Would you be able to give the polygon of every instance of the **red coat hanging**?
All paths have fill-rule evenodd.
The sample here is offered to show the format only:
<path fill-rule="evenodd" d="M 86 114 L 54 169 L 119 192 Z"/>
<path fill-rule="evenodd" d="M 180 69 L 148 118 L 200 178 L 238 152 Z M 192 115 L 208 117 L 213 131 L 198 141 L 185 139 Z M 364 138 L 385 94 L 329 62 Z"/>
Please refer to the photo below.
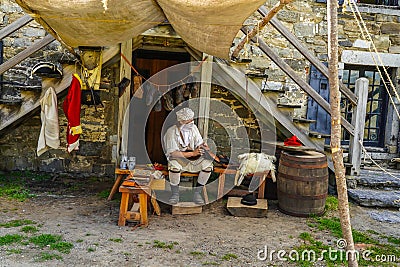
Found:
<path fill-rule="evenodd" d="M 80 123 L 81 101 L 81 90 L 82 82 L 80 78 L 77 74 L 73 74 L 71 85 L 68 90 L 68 93 L 63 103 L 63 110 L 66 116 L 68 121 L 67 132 L 67 149 L 69 153 L 74 150 L 79 150 L 79 137 L 82 132 L 82 129 Z"/>

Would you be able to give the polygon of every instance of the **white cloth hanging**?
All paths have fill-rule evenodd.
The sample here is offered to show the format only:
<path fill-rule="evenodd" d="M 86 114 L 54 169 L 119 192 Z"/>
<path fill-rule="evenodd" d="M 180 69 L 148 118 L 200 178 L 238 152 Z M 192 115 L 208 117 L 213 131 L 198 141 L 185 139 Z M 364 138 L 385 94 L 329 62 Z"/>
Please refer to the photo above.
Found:
<path fill-rule="evenodd" d="M 41 119 L 42 125 L 38 141 L 37 152 L 38 157 L 45 152 L 50 148 L 56 149 L 60 147 L 59 130 L 58 108 L 57 105 L 57 96 L 53 87 L 49 87 L 45 93 L 44 97 L 40 100 L 41 108 Z"/>

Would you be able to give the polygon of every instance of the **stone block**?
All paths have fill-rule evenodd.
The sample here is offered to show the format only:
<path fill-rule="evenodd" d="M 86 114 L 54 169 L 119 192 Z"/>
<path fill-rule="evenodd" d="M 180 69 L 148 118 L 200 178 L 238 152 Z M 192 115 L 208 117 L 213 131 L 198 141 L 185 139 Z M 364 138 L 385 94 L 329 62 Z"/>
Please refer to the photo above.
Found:
<path fill-rule="evenodd" d="M 400 46 L 393 46 L 389 47 L 389 53 L 398 54 L 400 54 Z"/>
<path fill-rule="evenodd" d="M 369 41 L 364 40 L 360 39 L 358 39 L 353 43 L 353 47 L 367 49 L 369 49 L 371 45 L 371 42 Z"/>
<path fill-rule="evenodd" d="M 299 37 L 310 37 L 315 35 L 315 23 L 295 23 L 294 26 L 295 35 Z"/>
<path fill-rule="evenodd" d="M 348 47 L 352 47 L 353 43 L 352 42 L 348 40 L 343 40 L 345 41 L 340 41 L 338 42 L 340 46 Z"/>
<path fill-rule="evenodd" d="M 65 171 L 64 164 L 64 159 L 56 158 L 49 158 L 51 159 L 42 160 L 39 165 L 39 171 L 48 172 L 61 172 Z"/>
<path fill-rule="evenodd" d="M 280 21 L 286 21 L 284 22 L 294 23 L 298 21 L 299 19 L 299 14 L 300 13 L 286 10 L 280 10 L 282 11 L 278 12 L 277 17 Z"/>
<path fill-rule="evenodd" d="M 400 33 L 400 25 L 399 23 L 389 22 L 387 23 L 382 23 L 381 28 L 381 33 L 384 34 L 394 34 L 399 35 Z"/>

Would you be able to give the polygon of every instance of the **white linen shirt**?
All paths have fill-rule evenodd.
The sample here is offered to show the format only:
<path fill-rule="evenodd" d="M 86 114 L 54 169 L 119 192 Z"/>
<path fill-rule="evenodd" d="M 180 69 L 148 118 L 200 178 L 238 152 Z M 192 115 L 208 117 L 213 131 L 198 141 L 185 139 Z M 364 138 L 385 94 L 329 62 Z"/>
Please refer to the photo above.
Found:
<path fill-rule="evenodd" d="M 190 133 L 189 139 L 189 143 L 185 148 L 182 144 L 182 140 L 181 136 L 179 132 L 180 130 L 177 125 L 172 125 L 167 131 L 164 136 L 164 151 L 168 160 L 169 160 L 170 155 L 172 152 L 179 151 L 195 150 L 199 145 L 203 143 L 203 140 L 201 135 L 196 125 L 193 125 L 191 130 Z"/>

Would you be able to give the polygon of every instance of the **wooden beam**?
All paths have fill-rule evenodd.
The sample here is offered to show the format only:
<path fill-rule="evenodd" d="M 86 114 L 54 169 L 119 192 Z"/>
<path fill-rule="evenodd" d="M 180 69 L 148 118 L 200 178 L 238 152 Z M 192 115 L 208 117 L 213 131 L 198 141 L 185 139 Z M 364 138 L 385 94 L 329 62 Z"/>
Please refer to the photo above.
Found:
<path fill-rule="evenodd" d="M 350 136 L 349 151 L 349 159 L 352 165 L 351 170 L 351 175 L 359 175 L 360 171 L 362 152 L 362 145 L 364 134 L 365 121 L 366 115 L 366 111 L 368 96 L 368 78 L 360 78 L 356 80 L 355 87 L 355 92 L 358 97 L 359 102 L 357 106 L 354 110 L 352 117 L 352 124 L 354 127 L 354 136 Z"/>
<path fill-rule="evenodd" d="M 302 78 L 298 76 L 296 72 L 266 44 L 261 38 L 257 37 L 253 37 L 252 42 L 259 42 L 259 47 L 274 63 L 278 65 L 282 71 L 283 71 L 303 90 L 311 97 L 326 111 L 331 114 L 330 104 L 323 98 L 307 83 Z M 341 123 L 344 128 L 352 135 L 354 135 L 354 128 L 346 119 L 342 117 Z M 248 31 L 243 27 L 242 32 Z"/>
<path fill-rule="evenodd" d="M 72 80 L 72 75 L 75 70 L 75 65 L 69 65 L 63 68 L 63 75 L 61 80 L 53 78 L 44 78 L 42 81 L 42 85 L 43 91 L 47 90 L 49 87 L 53 87 L 55 91 L 58 96 L 62 95 L 70 85 Z M 26 103 L 13 118 L 9 120 L 5 123 L 0 126 L 0 134 L 2 135 L 17 127 L 20 123 L 40 109 L 40 102 L 39 100 L 29 107 Z"/>
<path fill-rule="evenodd" d="M 54 41 L 55 39 L 51 34 L 47 35 L 42 39 L 33 43 L 32 45 L 18 54 L 1 65 L 0 66 L 0 75 L 2 74 L 19 63 L 47 45 Z"/>
<path fill-rule="evenodd" d="M 237 46 L 233 52 L 232 54 L 232 58 L 238 58 L 239 53 L 243 48 L 247 41 L 249 40 L 258 34 L 261 29 L 266 26 L 271 19 L 275 16 L 278 11 L 282 9 L 285 5 L 290 3 L 293 0 L 281 0 L 268 12 L 258 24 L 258 25 L 253 28 L 241 41 Z"/>
<path fill-rule="evenodd" d="M 201 136 L 202 134 L 203 139 L 207 139 L 208 133 L 209 124 L 210 102 L 211 88 L 212 76 L 213 60 L 213 56 L 203 53 L 203 60 L 205 60 L 201 67 L 201 81 L 200 94 L 199 113 L 198 126 Z"/>
<path fill-rule="evenodd" d="M 123 131 L 123 124 L 125 116 L 125 113 L 129 106 L 131 90 L 129 89 L 126 89 L 123 94 L 119 97 L 118 112 L 118 116 L 117 125 L 118 123 L 117 133 L 118 137 L 117 142 L 117 157 L 119 157 Z M 120 60 L 120 76 L 119 78 L 121 82 L 124 77 L 132 80 L 131 70 L 132 70 L 129 64 L 124 60 Z M 128 41 L 121 43 L 121 52 L 130 62 L 132 59 L 132 39 L 128 40 Z M 119 158 L 111 160 L 119 160 Z M 134 156 L 132 155 L 125 155 L 128 156 Z M 130 88 L 131 84 L 130 83 L 129 88 Z"/>
<path fill-rule="evenodd" d="M 297 37 L 290 32 L 278 19 L 272 18 L 270 22 L 273 27 L 277 30 L 308 60 L 326 77 L 328 78 L 329 74 L 328 68 L 305 47 Z M 339 88 L 343 95 L 350 100 L 353 105 L 357 105 L 357 96 L 348 88 L 341 82 L 339 84 Z M 258 9 L 258 11 L 261 15 L 265 16 L 268 14 L 268 10 L 263 6 Z"/>
<path fill-rule="evenodd" d="M 6 37 L 12 33 L 16 31 L 27 24 L 33 20 L 33 18 L 32 17 L 28 15 L 25 15 L 15 21 L 9 25 L 0 30 L 0 40 L 1 40 Z"/>

